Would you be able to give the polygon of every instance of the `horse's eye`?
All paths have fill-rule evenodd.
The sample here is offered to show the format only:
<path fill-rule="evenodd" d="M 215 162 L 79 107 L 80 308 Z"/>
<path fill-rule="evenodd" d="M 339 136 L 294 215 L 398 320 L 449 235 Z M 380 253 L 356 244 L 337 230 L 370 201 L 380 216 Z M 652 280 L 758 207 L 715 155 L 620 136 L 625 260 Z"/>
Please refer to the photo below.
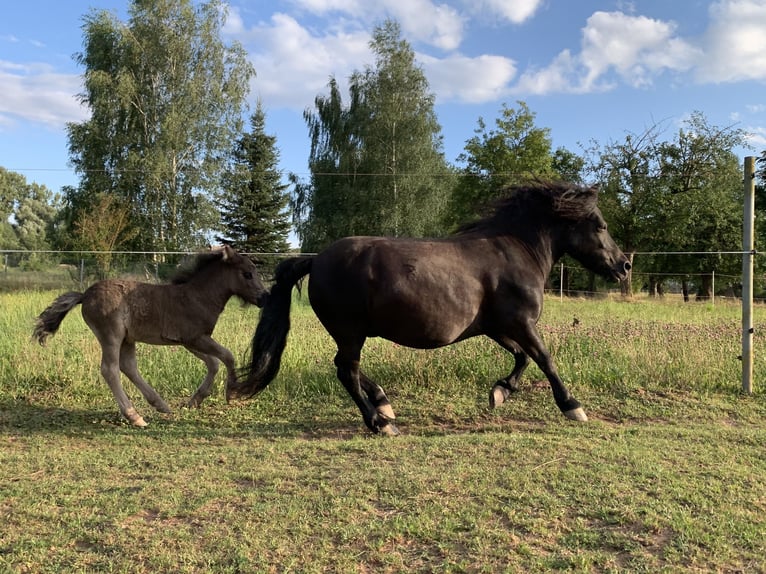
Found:
<path fill-rule="evenodd" d="M 253 276 L 252 272 L 247 271 L 243 273 L 244 278 L 248 280 L 250 280 L 254 277 Z"/>

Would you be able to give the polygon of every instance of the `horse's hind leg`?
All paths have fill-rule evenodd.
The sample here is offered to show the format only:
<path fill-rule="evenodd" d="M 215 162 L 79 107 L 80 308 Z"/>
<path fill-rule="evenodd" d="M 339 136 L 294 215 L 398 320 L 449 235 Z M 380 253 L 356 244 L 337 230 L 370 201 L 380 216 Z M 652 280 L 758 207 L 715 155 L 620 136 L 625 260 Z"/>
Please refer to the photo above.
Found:
<path fill-rule="evenodd" d="M 139 390 L 150 405 L 160 412 L 167 413 L 171 412 L 171 409 L 161 396 L 143 379 L 138 371 L 134 343 L 123 342 L 120 351 L 120 369 Z"/>
<path fill-rule="evenodd" d="M 118 404 L 119 409 L 122 415 L 132 424 L 136 426 L 143 427 L 148 426 L 143 418 L 135 409 L 132 403 L 122 387 L 120 380 L 120 352 L 118 344 L 111 344 L 108 342 L 100 341 L 102 348 L 101 373 L 109 387 Z"/>
<path fill-rule="evenodd" d="M 385 419 L 392 422 L 396 417 L 391 404 L 381 386 L 370 379 L 360 370 L 359 374 L 360 382 L 362 388 L 370 401 L 376 409 L 377 413 Z"/>
<path fill-rule="evenodd" d="M 514 356 L 515 363 L 512 372 L 506 377 L 497 381 L 491 390 L 489 396 L 489 402 L 490 408 L 494 408 L 505 402 L 511 394 L 519 390 L 519 382 L 522 375 L 529 363 L 529 358 L 525 352 L 521 349 L 515 341 L 504 336 L 492 337 L 495 341 Z"/>
<path fill-rule="evenodd" d="M 359 363 L 362 345 L 364 341 L 360 343 L 342 345 L 338 342 L 338 351 L 334 361 L 337 368 L 337 376 L 353 399 L 362 414 L 365 423 L 371 431 L 388 435 L 398 435 L 400 431 L 388 420 L 379 414 L 376 407 L 362 393 Z M 366 377 L 366 381 L 371 382 Z"/>
<path fill-rule="evenodd" d="M 212 392 L 212 388 L 215 377 L 219 369 L 219 362 L 217 358 L 195 350 L 187 346 L 186 348 L 193 354 L 205 363 L 207 370 L 206 376 L 187 403 L 187 408 L 198 408 L 202 403 Z"/>

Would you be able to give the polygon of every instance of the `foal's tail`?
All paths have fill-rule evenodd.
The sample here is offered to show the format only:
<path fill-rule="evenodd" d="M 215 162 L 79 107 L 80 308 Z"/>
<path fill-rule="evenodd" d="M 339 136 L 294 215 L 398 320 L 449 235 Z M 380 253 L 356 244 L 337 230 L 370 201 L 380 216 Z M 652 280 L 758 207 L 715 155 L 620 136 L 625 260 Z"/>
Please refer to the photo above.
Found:
<path fill-rule="evenodd" d="M 243 369 L 236 382 L 227 385 L 227 399 L 239 396 L 252 397 L 264 389 L 275 377 L 278 373 L 290 326 L 289 318 L 293 285 L 310 272 L 313 261 L 312 257 L 302 256 L 284 260 L 275 269 L 275 282 L 271 289 L 265 305 L 261 310 L 259 322 L 253 337 L 250 364 Z"/>
<path fill-rule="evenodd" d="M 73 291 L 62 294 L 51 303 L 37 318 L 32 337 L 38 341 L 41 345 L 45 345 L 47 338 L 55 334 L 64 318 L 70 310 L 82 302 L 83 297 L 83 293 Z"/>

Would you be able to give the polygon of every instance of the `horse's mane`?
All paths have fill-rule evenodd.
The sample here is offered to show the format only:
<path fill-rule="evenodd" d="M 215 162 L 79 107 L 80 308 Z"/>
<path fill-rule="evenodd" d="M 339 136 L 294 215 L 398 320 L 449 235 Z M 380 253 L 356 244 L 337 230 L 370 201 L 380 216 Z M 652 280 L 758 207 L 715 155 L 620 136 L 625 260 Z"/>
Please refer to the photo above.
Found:
<path fill-rule="evenodd" d="M 591 215 L 597 207 L 598 194 L 597 188 L 578 185 L 562 181 L 535 180 L 530 183 L 512 186 L 506 189 L 506 196 L 491 203 L 491 213 L 481 219 L 467 223 L 458 228 L 456 234 L 461 235 L 478 232 L 483 233 L 506 233 L 510 226 L 517 226 L 521 224 L 534 225 L 535 221 L 543 218 L 576 221 Z"/>
<path fill-rule="evenodd" d="M 190 260 L 182 264 L 178 271 L 174 273 L 170 280 L 171 283 L 177 285 L 187 283 L 194 277 L 213 263 L 221 260 L 223 256 L 223 250 L 214 250 L 199 253 Z"/>

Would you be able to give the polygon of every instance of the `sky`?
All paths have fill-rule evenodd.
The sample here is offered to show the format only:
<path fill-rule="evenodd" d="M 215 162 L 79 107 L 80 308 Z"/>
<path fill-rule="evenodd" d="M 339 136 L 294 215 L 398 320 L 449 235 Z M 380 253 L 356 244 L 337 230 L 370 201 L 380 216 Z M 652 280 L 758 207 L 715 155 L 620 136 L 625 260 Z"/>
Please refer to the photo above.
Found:
<path fill-rule="evenodd" d="M 736 151 L 742 155 L 760 155 L 766 144 L 766 0 L 229 0 L 223 42 L 238 41 L 244 46 L 256 71 L 249 98 L 252 108 L 259 97 L 266 113 L 266 131 L 277 138 L 281 170 L 306 178 L 309 142 L 303 111 L 313 107 L 315 96 L 328 94 L 327 83 L 332 76 L 345 88 L 349 75 L 375 63 L 368 45 L 374 28 L 388 18 L 397 20 L 429 82 L 443 136 L 446 160 L 455 162 L 483 118 L 491 129 L 505 104 L 512 108 L 522 100 L 535 115 L 535 126 L 549 129 L 554 149 L 562 146 L 576 153 L 593 141 L 606 145 L 659 124 L 669 140 L 693 112 L 702 112 L 711 125 L 744 129 L 752 147 Z M 92 10 L 108 9 L 127 22 L 128 0 L 29 0 L 4 3 L 0 25 L 0 165 L 58 193 L 63 185 L 77 185 L 78 179 L 69 164 L 65 124 L 87 120 L 88 110 L 78 103 L 83 70 L 73 57 L 82 50 L 82 18 Z"/>

